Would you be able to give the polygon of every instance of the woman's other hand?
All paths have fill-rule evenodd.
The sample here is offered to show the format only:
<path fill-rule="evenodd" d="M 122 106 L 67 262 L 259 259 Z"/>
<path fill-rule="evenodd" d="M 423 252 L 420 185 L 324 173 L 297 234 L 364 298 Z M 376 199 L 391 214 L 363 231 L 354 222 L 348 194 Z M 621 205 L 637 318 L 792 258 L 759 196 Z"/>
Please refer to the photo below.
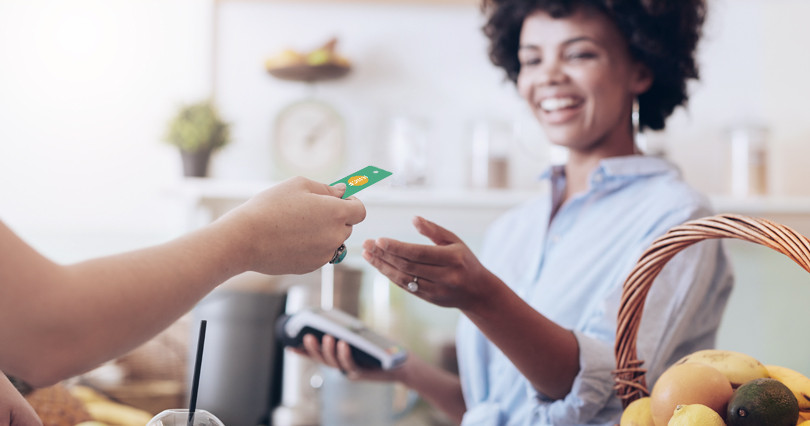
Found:
<path fill-rule="evenodd" d="M 303 348 L 296 348 L 292 350 L 317 362 L 340 370 L 349 380 L 394 381 L 402 381 L 404 372 L 410 355 L 402 366 L 390 370 L 374 369 L 368 369 L 360 367 L 355 363 L 351 355 L 351 348 L 346 342 L 338 340 L 330 335 L 324 335 L 320 343 L 314 335 L 306 334 L 303 340 Z"/>

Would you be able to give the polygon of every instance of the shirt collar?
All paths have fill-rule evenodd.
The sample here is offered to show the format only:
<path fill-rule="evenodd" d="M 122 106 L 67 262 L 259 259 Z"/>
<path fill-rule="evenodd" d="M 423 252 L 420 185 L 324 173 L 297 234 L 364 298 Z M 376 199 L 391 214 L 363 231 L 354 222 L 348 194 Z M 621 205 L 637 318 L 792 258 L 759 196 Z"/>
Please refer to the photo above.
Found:
<path fill-rule="evenodd" d="M 602 176 L 602 178 L 627 177 L 639 177 L 670 173 L 675 173 L 681 175 L 679 169 L 672 163 L 662 158 L 653 156 L 641 155 L 612 157 L 601 160 L 598 167 L 591 173 L 591 179 L 592 183 L 595 176 Z M 540 180 L 556 180 L 565 175 L 564 165 L 559 164 L 551 166 L 539 176 Z"/>

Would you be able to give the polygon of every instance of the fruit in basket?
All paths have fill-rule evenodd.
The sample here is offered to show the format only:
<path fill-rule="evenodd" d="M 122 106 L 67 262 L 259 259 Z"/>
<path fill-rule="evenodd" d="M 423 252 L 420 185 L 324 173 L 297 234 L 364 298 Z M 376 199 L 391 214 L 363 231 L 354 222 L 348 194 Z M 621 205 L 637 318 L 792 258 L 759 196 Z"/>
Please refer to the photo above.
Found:
<path fill-rule="evenodd" d="M 725 415 L 727 403 L 733 394 L 733 390 L 729 381 L 722 373 L 713 367 L 699 363 L 684 363 L 670 366 L 658 379 L 654 385 L 650 395 L 653 418 L 656 426 L 666 426 L 678 405 L 697 404 L 704 404 L 722 416 Z"/>
<path fill-rule="evenodd" d="M 705 364 L 715 368 L 725 375 L 729 380 L 734 389 L 751 380 L 759 378 L 769 377 L 769 373 L 767 369 L 761 362 L 747 354 L 728 350 L 708 349 L 695 352 L 680 359 L 676 364 L 680 364 L 690 362 Z"/>
<path fill-rule="evenodd" d="M 678 405 L 669 421 L 667 426 L 726 426 L 723 418 L 714 410 L 702 404 L 689 404 L 685 405 Z"/>
<path fill-rule="evenodd" d="M 338 42 L 338 38 L 332 38 L 324 44 L 314 49 L 307 51 L 298 51 L 293 49 L 287 48 L 272 56 L 265 61 L 265 65 L 266 69 L 270 70 L 302 66 L 318 67 L 328 65 L 332 65 L 347 68 L 351 65 L 350 61 L 336 52 L 336 47 Z"/>
<path fill-rule="evenodd" d="M 795 426 L 799 417 L 799 408 L 797 400 L 790 389 L 778 380 L 770 378 L 759 378 L 744 384 L 737 389 L 728 404 L 728 412 L 726 418 L 729 426 Z"/>
<path fill-rule="evenodd" d="M 630 403 L 623 412 L 620 421 L 620 426 L 654 426 L 654 424 L 651 409 L 651 401 L 650 397 L 642 397 Z"/>
<path fill-rule="evenodd" d="M 766 367 L 771 377 L 781 382 L 789 388 L 797 399 L 801 411 L 810 411 L 810 379 L 802 374 L 789 368 L 775 365 L 767 365 Z"/>
<path fill-rule="evenodd" d="M 266 60 L 265 65 L 267 69 L 280 68 L 305 64 L 306 56 L 292 49 L 285 49 Z"/>
<path fill-rule="evenodd" d="M 313 66 L 317 66 L 324 65 L 331 62 L 332 53 L 322 48 L 320 48 L 311 52 L 306 56 L 306 60 L 307 64 Z"/>

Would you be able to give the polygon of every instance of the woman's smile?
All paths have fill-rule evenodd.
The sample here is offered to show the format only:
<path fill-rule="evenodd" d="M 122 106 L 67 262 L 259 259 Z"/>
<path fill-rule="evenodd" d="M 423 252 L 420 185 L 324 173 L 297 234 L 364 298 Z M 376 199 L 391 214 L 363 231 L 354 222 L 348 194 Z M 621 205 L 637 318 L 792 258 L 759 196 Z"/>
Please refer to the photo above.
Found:
<path fill-rule="evenodd" d="M 535 107 L 541 111 L 542 115 L 542 120 L 546 123 L 551 125 L 558 124 L 562 124 L 572 120 L 581 114 L 585 103 L 583 98 L 576 96 L 553 96 L 542 99 Z"/>

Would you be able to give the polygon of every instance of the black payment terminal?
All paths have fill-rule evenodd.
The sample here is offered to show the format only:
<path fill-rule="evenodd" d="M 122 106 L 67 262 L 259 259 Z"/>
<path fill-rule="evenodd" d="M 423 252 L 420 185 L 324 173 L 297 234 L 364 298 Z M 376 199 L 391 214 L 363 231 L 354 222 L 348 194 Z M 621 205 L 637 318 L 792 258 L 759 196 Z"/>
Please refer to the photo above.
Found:
<path fill-rule="evenodd" d="M 318 308 L 308 308 L 293 314 L 279 317 L 276 324 L 276 334 L 284 346 L 303 348 L 303 337 L 307 334 L 312 334 L 320 341 L 325 334 L 331 335 L 337 340 L 342 340 L 349 344 L 354 361 L 359 366 L 365 368 L 377 368 L 388 370 L 399 366 L 406 360 L 407 352 L 404 348 L 371 330 L 360 320 L 342 311 L 335 309 L 326 310 Z"/>

